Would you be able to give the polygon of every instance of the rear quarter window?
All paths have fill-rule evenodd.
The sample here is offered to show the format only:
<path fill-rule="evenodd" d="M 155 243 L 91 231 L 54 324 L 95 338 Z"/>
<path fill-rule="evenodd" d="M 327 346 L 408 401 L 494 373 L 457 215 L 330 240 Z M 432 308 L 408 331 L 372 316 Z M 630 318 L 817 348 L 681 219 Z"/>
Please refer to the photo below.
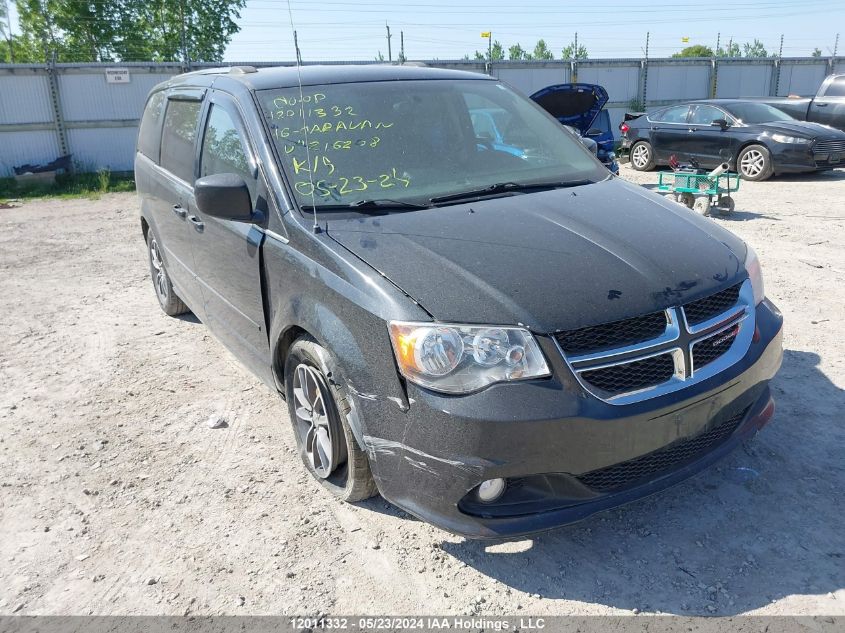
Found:
<path fill-rule="evenodd" d="M 161 120 L 164 109 L 165 100 L 165 96 L 163 92 L 157 92 L 150 97 L 145 108 L 140 125 L 138 141 L 138 151 L 155 162 L 158 162 L 159 156 L 161 133 Z"/>
<path fill-rule="evenodd" d="M 170 99 L 167 104 L 161 143 L 161 166 L 175 176 L 191 184 L 194 182 L 194 167 L 195 145 L 197 134 L 198 121 L 202 103 L 198 101 L 186 101 Z"/>
<path fill-rule="evenodd" d="M 843 75 L 834 79 L 828 86 L 823 96 L 828 97 L 845 97 L 845 75 Z"/>

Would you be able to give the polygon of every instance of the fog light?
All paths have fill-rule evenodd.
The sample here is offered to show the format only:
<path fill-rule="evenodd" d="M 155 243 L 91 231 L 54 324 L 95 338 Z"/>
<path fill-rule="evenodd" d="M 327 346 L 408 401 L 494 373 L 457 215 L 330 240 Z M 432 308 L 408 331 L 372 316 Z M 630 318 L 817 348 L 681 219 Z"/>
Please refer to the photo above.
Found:
<path fill-rule="evenodd" d="M 502 496 L 506 487 L 506 480 L 501 478 L 497 478 L 484 481 L 478 486 L 477 494 L 480 501 L 484 503 L 492 503 Z"/>

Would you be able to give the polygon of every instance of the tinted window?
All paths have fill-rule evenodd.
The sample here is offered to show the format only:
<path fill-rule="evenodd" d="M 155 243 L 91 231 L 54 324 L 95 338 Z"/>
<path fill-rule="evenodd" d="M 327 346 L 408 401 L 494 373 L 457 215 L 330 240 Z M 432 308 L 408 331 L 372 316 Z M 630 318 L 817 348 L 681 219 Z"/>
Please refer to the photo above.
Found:
<path fill-rule="evenodd" d="M 833 80 L 833 81 L 827 88 L 825 92 L 824 96 L 829 97 L 841 97 L 845 96 L 845 76 L 840 76 Z"/>
<path fill-rule="evenodd" d="M 715 107 L 707 105 L 698 105 L 693 107 L 689 121 L 690 124 L 705 125 L 710 125 L 714 120 L 721 119 L 726 119 L 726 115 L 722 111 Z"/>
<path fill-rule="evenodd" d="M 683 106 L 676 106 L 658 112 L 650 117 L 653 121 L 672 123 L 685 123 L 689 107 L 685 105 Z"/>
<path fill-rule="evenodd" d="M 738 120 L 745 124 L 757 124 L 780 121 L 790 121 L 795 120 L 791 116 L 778 109 L 766 104 L 751 102 L 731 102 L 725 106 L 725 109 Z"/>
<path fill-rule="evenodd" d="M 145 109 L 140 126 L 138 142 L 138 150 L 147 157 L 157 162 L 159 158 L 160 134 L 160 124 L 165 102 L 165 96 L 163 92 L 156 92 L 149 100 Z"/>
<path fill-rule="evenodd" d="M 497 82 L 484 80 L 411 80 L 309 86 L 302 96 L 295 88 L 263 91 L 259 94 L 276 148 L 301 204 L 322 203 L 352 203 L 360 200 L 387 198 L 411 202 L 426 202 L 429 198 L 486 187 L 499 182 L 529 183 L 542 181 L 603 180 L 607 174 L 583 146 L 534 103 Z"/>
<path fill-rule="evenodd" d="M 200 167 L 200 177 L 214 174 L 231 173 L 241 175 L 254 194 L 254 179 L 247 156 L 247 149 L 240 132 L 233 119 L 225 109 L 218 105 L 212 105 L 207 124 L 203 142 Z"/>
<path fill-rule="evenodd" d="M 179 178 L 193 184 L 193 170 L 194 150 L 198 120 L 202 102 L 196 101 L 187 101 L 169 100 L 166 112 L 161 144 L 161 166 Z"/>

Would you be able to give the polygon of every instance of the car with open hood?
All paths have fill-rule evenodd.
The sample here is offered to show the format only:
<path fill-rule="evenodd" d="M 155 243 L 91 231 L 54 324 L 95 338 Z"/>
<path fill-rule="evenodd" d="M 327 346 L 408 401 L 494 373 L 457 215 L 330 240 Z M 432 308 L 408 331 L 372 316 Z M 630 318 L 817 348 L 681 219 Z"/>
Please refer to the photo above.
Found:
<path fill-rule="evenodd" d="M 509 537 L 556 527 L 663 489 L 708 466 L 768 423 L 774 407 L 769 383 L 781 363 L 781 315 L 765 294 L 760 264 L 752 248 L 720 226 L 613 175 L 545 110 L 489 76 L 412 66 L 312 66 L 299 68 L 223 68 L 180 75 L 156 87 L 149 96 L 140 129 L 134 166 L 155 297 L 169 316 L 191 311 L 243 364 L 286 400 L 290 422 L 304 466 L 330 493 L 350 503 L 376 494 L 447 531 L 479 538 Z M 496 118 L 507 139 L 502 142 L 482 134 L 481 112 Z"/>
<path fill-rule="evenodd" d="M 619 167 L 614 149 L 615 141 L 610 123 L 609 113 L 604 108 L 609 99 L 606 90 L 601 85 L 581 83 L 567 83 L 548 86 L 532 94 L 530 98 L 537 103 L 559 121 L 582 138 L 584 143 L 612 173 L 619 175 Z"/>
<path fill-rule="evenodd" d="M 736 99 L 713 99 L 683 103 L 662 108 L 641 116 L 629 118 L 619 126 L 623 134 L 622 146 L 629 150 L 632 168 L 641 171 L 653 169 L 657 165 L 669 164 L 671 157 L 683 162 L 693 157 L 703 168 L 714 168 L 725 162 L 745 180 L 763 181 L 776 174 L 822 171 L 845 165 L 845 133 L 823 124 L 796 120 L 781 110 L 760 101 Z"/>

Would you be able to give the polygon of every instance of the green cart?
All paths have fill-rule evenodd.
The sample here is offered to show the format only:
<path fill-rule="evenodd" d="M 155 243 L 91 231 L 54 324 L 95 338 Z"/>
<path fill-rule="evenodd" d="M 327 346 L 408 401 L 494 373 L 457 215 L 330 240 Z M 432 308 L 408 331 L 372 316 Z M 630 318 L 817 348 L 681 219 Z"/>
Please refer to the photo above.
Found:
<path fill-rule="evenodd" d="M 723 215 L 729 215 L 735 209 L 735 202 L 729 194 L 738 190 L 740 181 L 739 175 L 735 173 L 725 172 L 714 177 L 704 174 L 699 174 L 680 172 L 660 172 L 657 190 L 667 197 L 688 207 L 703 215 L 707 215 L 713 212 Z"/>

